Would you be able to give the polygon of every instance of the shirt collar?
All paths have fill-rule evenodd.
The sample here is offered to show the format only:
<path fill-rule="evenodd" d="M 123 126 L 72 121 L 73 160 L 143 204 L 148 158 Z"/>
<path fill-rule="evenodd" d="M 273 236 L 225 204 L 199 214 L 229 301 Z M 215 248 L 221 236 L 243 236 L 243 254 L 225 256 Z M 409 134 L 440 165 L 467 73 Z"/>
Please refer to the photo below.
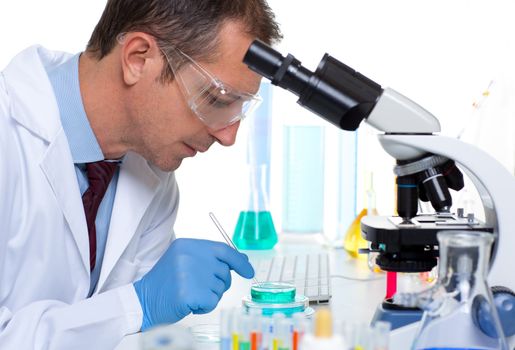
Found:
<path fill-rule="evenodd" d="M 82 163 L 87 163 L 104 160 L 104 156 L 87 117 L 81 95 L 80 89 L 78 68 L 80 53 L 73 56 L 62 64 L 47 72 L 55 94 L 60 113 L 61 122 L 68 141 L 73 160 L 75 164 Z"/>

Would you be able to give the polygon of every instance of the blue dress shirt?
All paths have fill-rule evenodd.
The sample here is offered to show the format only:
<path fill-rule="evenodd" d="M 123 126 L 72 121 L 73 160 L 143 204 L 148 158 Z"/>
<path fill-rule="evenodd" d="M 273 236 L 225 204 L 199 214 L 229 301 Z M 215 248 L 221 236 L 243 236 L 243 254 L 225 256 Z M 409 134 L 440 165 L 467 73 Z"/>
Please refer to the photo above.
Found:
<path fill-rule="evenodd" d="M 77 54 L 62 64 L 47 72 L 57 100 L 62 125 L 68 140 L 81 195 L 86 191 L 89 186 L 85 163 L 100 161 L 104 160 L 104 156 L 87 118 L 80 91 L 78 65 L 80 54 Z M 89 296 L 91 296 L 98 282 L 107 239 L 119 173 L 119 169 L 117 169 L 100 205 L 95 222 L 97 241 L 96 263 L 91 275 Z"/>

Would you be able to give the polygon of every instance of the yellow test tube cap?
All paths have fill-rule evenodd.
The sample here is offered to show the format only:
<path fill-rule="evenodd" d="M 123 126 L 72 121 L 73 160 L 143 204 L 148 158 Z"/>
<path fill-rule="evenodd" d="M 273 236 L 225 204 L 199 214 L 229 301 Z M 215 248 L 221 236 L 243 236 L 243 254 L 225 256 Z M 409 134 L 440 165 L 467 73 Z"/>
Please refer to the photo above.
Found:
<path fill-rule="evenodd" d="M 324 308 L 317 311 L 315 315 L 315 326 L 314 333 L 315 337 L 328 338 L 332 337 L 333 332 L 332 317 L 331 311 L 327 308 Z"/>

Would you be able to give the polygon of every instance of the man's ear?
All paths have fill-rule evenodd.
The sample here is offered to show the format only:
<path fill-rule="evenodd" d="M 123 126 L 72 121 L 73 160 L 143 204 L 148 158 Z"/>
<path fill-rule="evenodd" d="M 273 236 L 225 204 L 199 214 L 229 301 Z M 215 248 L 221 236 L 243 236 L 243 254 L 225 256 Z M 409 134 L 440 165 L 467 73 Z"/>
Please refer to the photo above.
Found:
<path fill-rule="evenodd" d="M 124 35 L 118 40 L 122 46 L 121 53 L 121 65 L 125 84 L 132 86 L 138 82 L 146 72 L 150 71 L 152 65 L 159 61 L 156 59 L 161 57 L 159 49 L 155 40 L 152 36 L 141 32 L 131 32 Z"/>

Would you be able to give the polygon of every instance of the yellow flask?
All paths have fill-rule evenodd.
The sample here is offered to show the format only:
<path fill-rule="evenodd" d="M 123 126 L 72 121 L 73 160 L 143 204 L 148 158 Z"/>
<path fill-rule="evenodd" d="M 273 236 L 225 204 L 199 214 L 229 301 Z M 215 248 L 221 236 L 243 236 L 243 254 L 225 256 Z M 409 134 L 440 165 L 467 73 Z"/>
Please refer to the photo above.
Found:
<path fill-rule="evenodd" d="M 359 249 L 363 249 L 368 248 L 368 242 L 362 237 L 361 232 L 361 220 L 364 216 L 371 215 L 377 215 L 377 210 L 374 208 L 371 209 L 369 215 L 367 207 L 361 210 L 361 211 L 353 221 L 346 232 L 344 240 L 344 248 L 352 257 L 357 258 L 367 259 L 367 254 L 359 254 Z"/>
<path fill-rule="evenodd" d="M 373 183 L 373 174 L 369 174 L 368 177 L 369 183 L 369 187 L 366 192 L 367 198 L 367 208 L 362 209 L 360 213 L 358 214 L 349 227 L 346 232 L 343 245 L 345 250 L 354 258 L 359 258 L 365 260 L 369 258 L 366 254 L 359 254 L 359 249 L 364 249 L 368 248 L 368 242 L 362 237 L 361 230 L 361 220 L 365 215 L 374 216 L 378 215 L 376 207 L 376 198 Z"/>

